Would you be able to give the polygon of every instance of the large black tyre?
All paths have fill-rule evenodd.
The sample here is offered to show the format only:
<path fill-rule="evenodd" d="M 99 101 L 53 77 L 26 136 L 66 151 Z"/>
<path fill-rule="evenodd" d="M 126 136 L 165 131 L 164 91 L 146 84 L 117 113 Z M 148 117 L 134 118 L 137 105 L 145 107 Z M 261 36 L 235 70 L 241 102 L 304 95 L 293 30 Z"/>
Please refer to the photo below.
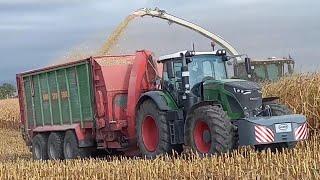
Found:
<path fill-rule="evenodd" d="M 32 140 L 32 155 L 34 160 L 47 160 L 48 158 L 47 150 L 48 136 L 45 134 L 37 134 Z"/>
<path fill-rule="evenodd" d="M 236 140 L 236 128 L 231 122 L 227 115 L 221 107 L 214 105 L 205 105 L 207 106 L 202 106 L 196 109 L 187 117 L 186 132 L 186 140 L 187 144 L 193 152 L 196 152 L 201 155 L 212 154 L 219 154 L 228 152 L 234 149 L 237 143 Z"/>
<path fill-rule="evenodd" d="M 137 144 L 142 156 L 146 158 L 154 158 L 158 155 L 164 154 L 166 153 L 170 153 L 174 150 L 175 146 L 171 145 L 170 141 L 169 126 L 166 120 L 165 116 L 165 112 L 162 112 L 152 100 L 145 100 L 139 107 L 137 113 L 136 124 L 137 140 Z"/>
<path fill-rule="evenodd" d="M 68 130 L 65 134 L 63 147 L 64 157 L 66 159 L 87 158 L 90 154 L 90 150 L 87 148 L 80 148 L 79 146 L 77 137 L 74 131 L 72 130 Z"/>
<path fill-rule="evenodd" d="M 256 144 L 255 149 L 261 151 L 261 150 L 265 150 L 269 148 L 273 151 L 273 152 L 277 150 L 280 151 L 285 148 L 291 149 L 295 147 L 297 143 L 298 142 L 286 142 L 284 143 L 280 143 L 269 145 L 257 145 Z M 277 116 L 288 115 L 293 114 L 292 110 L 290 109 L 286 106 L 282 104 L 276 103 L 269 103 L 271 104 L 266 104 L 270 107 L 272 115 L 273 116 Z"/>
<path fill-rule="evenodd" d="M 270 104 L 269 105 L 270 109 L 271 107 L 272 116 L 277 116 L 288 115 L 293 114 L 292 110 L 290 109 L 286 106 L 282 104 L 274 103 Z"/>
<path fill-rule="evenodd" d="M 64 133 L 60 132 L 51 132 L 48 138 L 48 145 L 47 150 L 48 152 L 48 156 L 50 160 L 57 160 L 62 159 L 64 158 L 63 147 L 64 137 Z"/>

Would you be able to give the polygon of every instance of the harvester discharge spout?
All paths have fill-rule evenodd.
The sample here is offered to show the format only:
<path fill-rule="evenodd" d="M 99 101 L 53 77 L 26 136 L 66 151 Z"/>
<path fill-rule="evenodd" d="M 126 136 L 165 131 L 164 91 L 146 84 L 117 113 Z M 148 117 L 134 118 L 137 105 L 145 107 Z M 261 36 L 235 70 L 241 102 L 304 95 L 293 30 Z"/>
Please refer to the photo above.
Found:
<path fill-rule="evenodd" d="M 149 16 L 167 20 L 169 21 L 169 24 L 174 23 L 185 27 L 191 30 L 195 31 L 209 39 L 219 45 L 223 48 L 225 48 L 231 56 L 236 56 L 237 61 L 238 60 L 242 60 L 241 59 L 237 50 L 228 42 L 220 36 L 207 30 L 200 26 L 188 21 L 170 14 L 165 11 L 166 10 L 161 10 L 157 8 L 153 9 L 147 8 L 142 8 L 133 12 L 132 15 L 136 17 L 140 17 Z"/>

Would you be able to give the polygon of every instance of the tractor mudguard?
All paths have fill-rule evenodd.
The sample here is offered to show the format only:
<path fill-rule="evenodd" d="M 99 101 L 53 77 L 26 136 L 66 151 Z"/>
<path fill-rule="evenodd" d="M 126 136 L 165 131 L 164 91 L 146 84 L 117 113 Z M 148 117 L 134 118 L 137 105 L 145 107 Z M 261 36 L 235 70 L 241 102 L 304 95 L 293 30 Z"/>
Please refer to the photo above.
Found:
<path fill-rule="evenodd" d="M 194 104 L 188 111 L 188 113 L 191 113 L 196 109 L 202 106 L 211 105 L 215 105 L 221 107 L 222 107 L 221 103 L 220 103 L 217 101 L 201 101 L 201 102 Z"/>
<path fill-rule="evenodd" d="M 151 91 L 144 93 L 141 95 L 137 104 L 137 108 L 147 99 L 152 99 L 160 110 L 165 112 L 166 119 L 168 124 L 169 124 L 170 140 L 171 144 L 183 144 L 184 142 L 184 124 L 183 111 L 177 107 L 176 103 L 175 102 L 169 94 L 168 96 L 165 92 L 161 91 Z"/>
<path fill-rule="evenodd" d="M 261 117 L 245 118 L 237 120 L 233 123 L 238 127 L 239 145 L 242 146 L 251 145 L 268 144 L 299 141 L 302 140 L 307 139 L 308 135 L 308 129 L 305 116 L 296 114 L 291 115 L 275 116 L 265 117 Z"/>
<path fill-rule="evenodd" d="M 174 100 L 170 97 L 168 97 L 168 95 L 161 91 L 148 91 L 150 92 L 143 93 L 140 97 L 137 104 L 136 108 L 138 108 L 141 103 L 145 100 L 147 99 L 151 99 L 155 102 L 159 109 L 163 111 L 167 111 L 171 110 L 178 109 L 174 102 Z"/>

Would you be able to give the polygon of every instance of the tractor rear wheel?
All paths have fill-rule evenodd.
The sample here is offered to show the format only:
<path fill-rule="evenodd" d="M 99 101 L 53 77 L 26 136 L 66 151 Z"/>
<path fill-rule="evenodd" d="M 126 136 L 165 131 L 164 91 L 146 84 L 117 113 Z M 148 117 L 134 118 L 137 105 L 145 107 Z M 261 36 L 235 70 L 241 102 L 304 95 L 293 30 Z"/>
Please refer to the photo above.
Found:
<path fill-rule="evenodd" d="M 47 151 L 48 149 L 48 155 L 50 160 L 54 160 L 63 159 L 64 157 L 63 150 L 63 146 L 64 134 L 61 132 L 51 132 L 48 139 L 48 146 Z"/>
<path fill-rule="evenodd" d="M 48 136 L 45 134 L 37 134 L 32 140 L 32 155 L 34 160 L 47 160 L 48 158 L 47 148 L 48 140 Z"/>
<path fill-rule="evenodd" d="M 292 110 L 287 107 L 288 106 L 282 105 L 284 104 L 272 103 L 274 104 L 269 104 L 270 109 L 271 107 L 272 116 L 277 116 L 288 115 L 293 114 Z"/>
<path fill-rule="evenodd" d="M 268 149 L 269 148 L 272 150 L 270 151 L 281 150 L 284 148 L 292 149 L 293 148 L 296 146 L 297 142 L 286 142 L 284 143 L 280 143 L 269 145 L 257 145 L 256 144 L 255 149 L 259 150 L 259 151 Z M 270 103 L 272 104 L 268 104 L 271 110 L 272 116 L 277 116 L 288 115 L 293 114 L 291 108 L 290 110 L 287 106 L 277 103 Z"/>
<path fill-rule="evenodd" d="M 186 132 L 186 141 L 189 147 L 190 146 L 192 151 L 200 154 L 201 156 L 207 154 L 219 154 L 224 153 L 230 151 L 234 148 L 236 143 L 235 126 L 231 122 L 227 115 L 221 107 L 213 105 L 207 105 L 198 108 L 193 111 L 187 118 Z"/>
<path fill-rule="evenodd" d="M 137 114 L 136 128 L 137 136 L 137 144 L 143 157 L 150 158 L 154 158 L 158 155 L 167 153 L 171 153 L 174 147 L 170 142 L 169 126 L 166 120 L 164 111 L 163 113 L 152 100 L 145 100 L 139 107 Z"/>

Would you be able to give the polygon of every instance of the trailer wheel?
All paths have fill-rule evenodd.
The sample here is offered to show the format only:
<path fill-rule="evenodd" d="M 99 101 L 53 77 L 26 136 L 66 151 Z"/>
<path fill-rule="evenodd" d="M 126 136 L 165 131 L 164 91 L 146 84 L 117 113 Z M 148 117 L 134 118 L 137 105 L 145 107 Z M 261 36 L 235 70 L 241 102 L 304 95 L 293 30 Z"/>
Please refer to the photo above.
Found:
<path fill-rule="evenodd" d="M 136 133 L 137 131 L 137 144 L 139 148 L 142 155 L 147 158 L 154 158 L 158 155 L 167 153 L 171 153 L 174 149 L 174 146 L 170 142 L 169 126 L 167 122 L 165 117 L 165 113 L 159 110 L 155 103 L 151 100 L 145 100 L 140 106 L 137 112 Z"/>
<path fill-rule="evenodd" d="M 80 148 L 79 146 L 77 137 L 74 131 L 72 130 L 68 130 L 65 134 L 63 146 L 63 150 L 65 159 L 69 159 L 84 158 L 88 157 L 89 155 L 90 154 L 88 149 L 86 148 Z"/>
<path fill-rule="evenodd" d="M 235 126 L 231 122 L 227 115 L 222 108 L 218 106 L 207 105 L 198 108 L 193 111 L 190 115 L 188 115 L 186 127 L 186 139 L 187 145 L 191 147 L 191 149 L 194 153 L 198 153 L 202 156 L 206 154 L 219 154 L 224 153 L 230 151 L 234 148 L 236 143 Z"/>
<path fill-rule="evenodd" d="M 32 151 L 33 159 L 36 160 L 46 160 L 48 159 L 47 146 L 48 142 L 48 138 L 46 134 L 39 134 L 34 137 L 33 136 L 32 143 Z"/>
<path fill-rule="evenodd" d="M 271 150 L 272 151 L 278 150 L 280 151 L 284 148 L 292 149 L 293 148 L 296 146 L 297 142 L 284 142 L 286 143 L 281 143 L 270 145 L 272 146 L 264 145 L 258 145 L 254 148 L 260 151 L 268 149 L 269 147 Z M 272 114 L 272 116 L 277 116 L 288 115 L 293 114 L 291 109 L 290 109 L 286 106 L 281 104 L 275 103 L 271 103 L 273 104 L 268 104 L 271 110 Z"/>
<path fill-rule="evenodd" d="M 63 146 L 64 134 L 61 132 L 51 132 L 48 139 L 48 149 L 47 147 L 49 159 L 54 160 L 63 159 L 64 157 L 63 150 Z"/>

